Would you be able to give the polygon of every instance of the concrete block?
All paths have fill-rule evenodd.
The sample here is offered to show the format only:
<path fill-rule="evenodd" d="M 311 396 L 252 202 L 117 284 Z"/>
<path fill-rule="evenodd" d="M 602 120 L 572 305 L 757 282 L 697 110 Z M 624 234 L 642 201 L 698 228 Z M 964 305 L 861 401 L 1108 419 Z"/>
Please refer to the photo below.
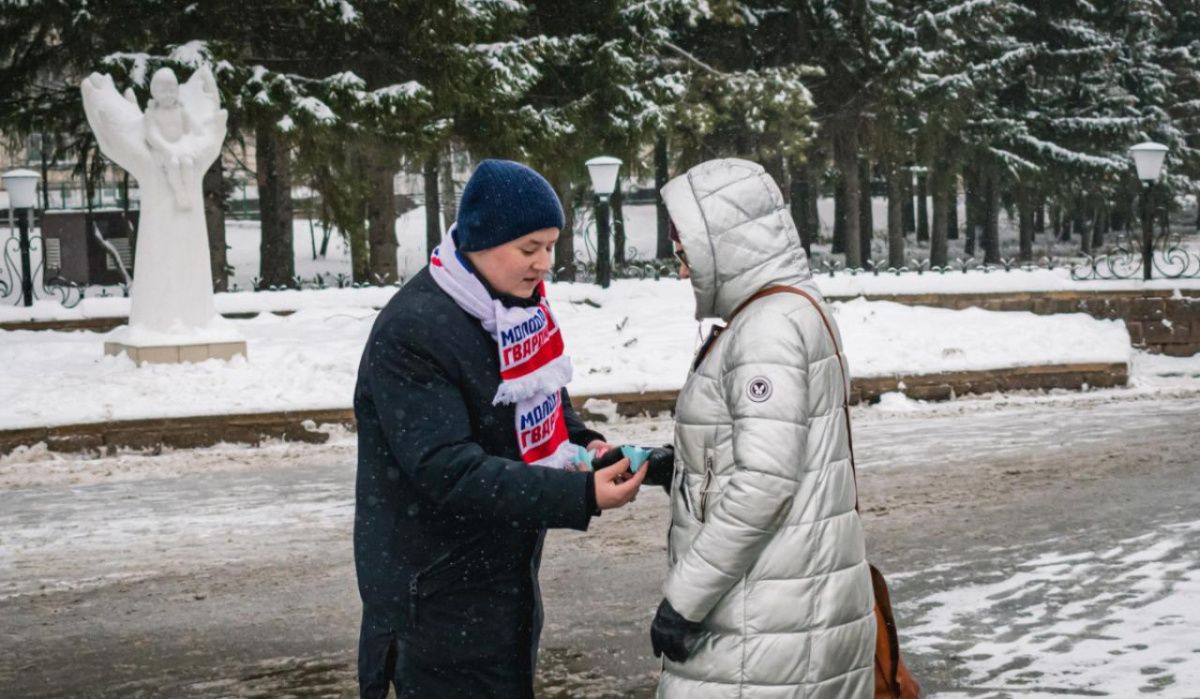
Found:
<path fill-rule="evenodd" d="M 941 401 L 950 400 L 954 394 L 954 387 L 948 384 L 931 384 L 933 385 L 911 386 L 905 389 L 904 392 L 908 397 L 918 400 L 935 401 Z"/>
<path fill-rule="evenodd" d="M 1144 337 L 1143 324 L 1141 321 L 1131 320 L 1126 322 L 1126 326 L 1131 338 L 1131 342 L 1136 345 L 1144 344 Z"/>
<path fill-rule="evenodd" d="M 1165 317 L 1166 303 L 1164 299 L 1158 298 L 1143 298 L 1132 301 L 1130 312 L 1132 317 L 1140 319 L 1146 319 L 1159 320 Z"/>
<path fill-rule="evenodd" d="M 1132 302 L 1129 298 L 1118 298 L 1109 300 L 1108 308 L 1109 318 L 1123 318 L 1127 319 L 1131 317 L 1130 313 Z"/>
<path fill-rule="evenodd" d="M 1082 311 L 1094 317 L 1102 319 L 1108 318 L 1108 301 L 1103 298 L 1096 298 L 1087 298 L 1082 301 Z"/>
<path fill-rule="evenodd" d="M 1161 346 L 1161 353 L 1173 357 L 1191 357 L 1200 354 L 1200 342 L 1195 343 L 1174 343 Z"/>
<path fill-rule="evenodd" d="M 210 356 L 209 349 L 211 345 L 205 344 L 198 345 L 183 345 L 178 348 L 179 363 L 194 362 L 202 362 L 207 360 Z"/>
<path fill-rule="evenodd" d="M 1171 299 L 1166 302 L 1166 309 L 1165 314 L 1167 318 L 1176 321 L 1200 321 L 1200 304 L 1191 302 L 1190 300 L 1176 299 Z"/>
<path fill-rule="evenodd" d="M 1055 304 L 1055 312 L 1064 314 L 1085 313 L 1083 299 L 1076 297 L 1077 298 L 1058 299 Z"/>
<path fill-rule="evenodd" d="M 1175 338 L 1175 327 L 1166 325 L 1160 322 L 1147 322 L 1143 323 L 1143 328 L 1144 342 L 1150 344 L 1171 343 Z"/>
<path fill-rule="evenodd" d="M 227 342 L 225 343 L 213 343 L 209 345 L 209 358 L 215 358 L 228 361 L 232 359 L 236 356 L 241 356 L 248 359 L 248 350 L 245 342 Z"/>
<path fill-rule="evenodd" d="M 113 342 L 106 342 L 104 346 L 105 353 L 109 355 L 125 354 L 139 365 L 150 363 L 167 363 L 200 362 L 213 358 L 229 360 L 238 355 L 247 356 L 246 342 L 235 342 L 139 347 Z"/>
<path fill-rule="evenodd" d="M 164 346 L 162 347 L 130 347 L 126 350 L 138 365 L 149 363 L 179 363 L 179 348 L 174 346 Z"/>

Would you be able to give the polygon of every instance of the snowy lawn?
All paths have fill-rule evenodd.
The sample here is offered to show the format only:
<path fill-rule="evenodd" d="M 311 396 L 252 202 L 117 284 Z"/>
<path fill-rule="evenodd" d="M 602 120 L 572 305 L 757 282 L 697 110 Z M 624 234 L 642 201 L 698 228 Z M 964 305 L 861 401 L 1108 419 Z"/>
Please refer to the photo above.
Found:
<path fill-rule="evenodd" d="M 323 306 L 315 303 L 290 316 L 263 315 L 231 323 L 248 339 L 248 360 L 136 367 L 128 358 L 103 356 L 104 335 L 90 332 L 24 331 L 0 332 L 0 359 L 7 375 L 0 389 L 0 425 L 5 429 L 143 418 L 350 407 L 359 357 L 376 313 L 371 306 L 386 302 L 385 290 L 372 290 L 379 296 L 367 305 Z M 1123 363 L 1131 359 L 1130 338 L 1121 322 L 1097 320 L 1082 314 L 1049 316 L 970 309 L 959 311 L 859 300 L 834 304 L 854 376 L 906 375 L 1068 363 Z M 570 389 L 578 396 L 679 389 L 705 329 L 692 318 L 693 298 L 687 282 L 665 281 L 617 281 L 609 291 L 590 285 L 552 285 L 549 292 L 577 370 Z"/>

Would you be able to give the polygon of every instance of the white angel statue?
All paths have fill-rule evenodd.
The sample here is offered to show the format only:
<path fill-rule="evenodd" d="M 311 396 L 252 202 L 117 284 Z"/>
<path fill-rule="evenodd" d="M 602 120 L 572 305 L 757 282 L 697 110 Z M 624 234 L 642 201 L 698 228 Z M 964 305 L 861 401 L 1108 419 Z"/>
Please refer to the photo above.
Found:
<path fill-rule="evenodd" d="M 226 132 L 227 112 L 221 108 L 215 80 L 208 67 L 201 67 L 181 86 L 170 68 L 159 69 L 151 79 L 151 98 L 143 114 L 131 89 L 119 94 L 110 75 L 94 73 L 82 82 L 81 89 L 86 115 L 103 153 L 131 174 L 139 184 L 141 204 L 129 332 L 131 344 L 151 344 L 165 334 L 181 335 L 224 326 L 214 311 L 210 263 L 201 184 L 204 172 L 219 157 Z"/>

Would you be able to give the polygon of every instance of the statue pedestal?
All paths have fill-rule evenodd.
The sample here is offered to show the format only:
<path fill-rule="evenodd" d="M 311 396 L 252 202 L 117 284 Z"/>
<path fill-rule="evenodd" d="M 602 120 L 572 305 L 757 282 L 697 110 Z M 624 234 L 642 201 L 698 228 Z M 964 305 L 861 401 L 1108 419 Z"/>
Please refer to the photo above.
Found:
<path fill-rule="evenodd" d="M 248 358 L 247 344 L 238 331 L 225 319 L 217 317 L 205 328 L 188 328 L 178 325 L 174 326 L 170 332 L 151 331 L 139 326 L 125 326 L 112 332 L 104 343 L 105 355 L 127 355 L 138 365 L 201 362 L 211 359 L 230 360 L 237 356 Z"/>
<path fill-rule="evenodd" d="M 144 364 L 163 364 L 193 362 L 201 362 L 212 359 L 230 360 L 237 356 L 248 357 L 246 341 L 227 341 L 204 343 L 153 345 L 140 346 L 126 344 L 122 342 L 104 342 L 105 355 L 116 355 L 125 354 L 140 366 Z"/>

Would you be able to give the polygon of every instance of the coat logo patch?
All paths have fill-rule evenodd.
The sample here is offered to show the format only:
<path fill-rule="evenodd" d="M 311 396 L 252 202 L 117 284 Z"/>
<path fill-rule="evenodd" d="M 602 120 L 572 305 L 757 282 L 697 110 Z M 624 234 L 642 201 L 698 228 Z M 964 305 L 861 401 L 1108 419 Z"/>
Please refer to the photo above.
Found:
<path fill-rule="evenodd" d="M 765 377 L 760 376 L 752 379 L 747 386 L 747 393 L 750 400 L 754 402 L 763 402 L 770 398 L 773 392 L 773 387 L 771 382 Z"/>

